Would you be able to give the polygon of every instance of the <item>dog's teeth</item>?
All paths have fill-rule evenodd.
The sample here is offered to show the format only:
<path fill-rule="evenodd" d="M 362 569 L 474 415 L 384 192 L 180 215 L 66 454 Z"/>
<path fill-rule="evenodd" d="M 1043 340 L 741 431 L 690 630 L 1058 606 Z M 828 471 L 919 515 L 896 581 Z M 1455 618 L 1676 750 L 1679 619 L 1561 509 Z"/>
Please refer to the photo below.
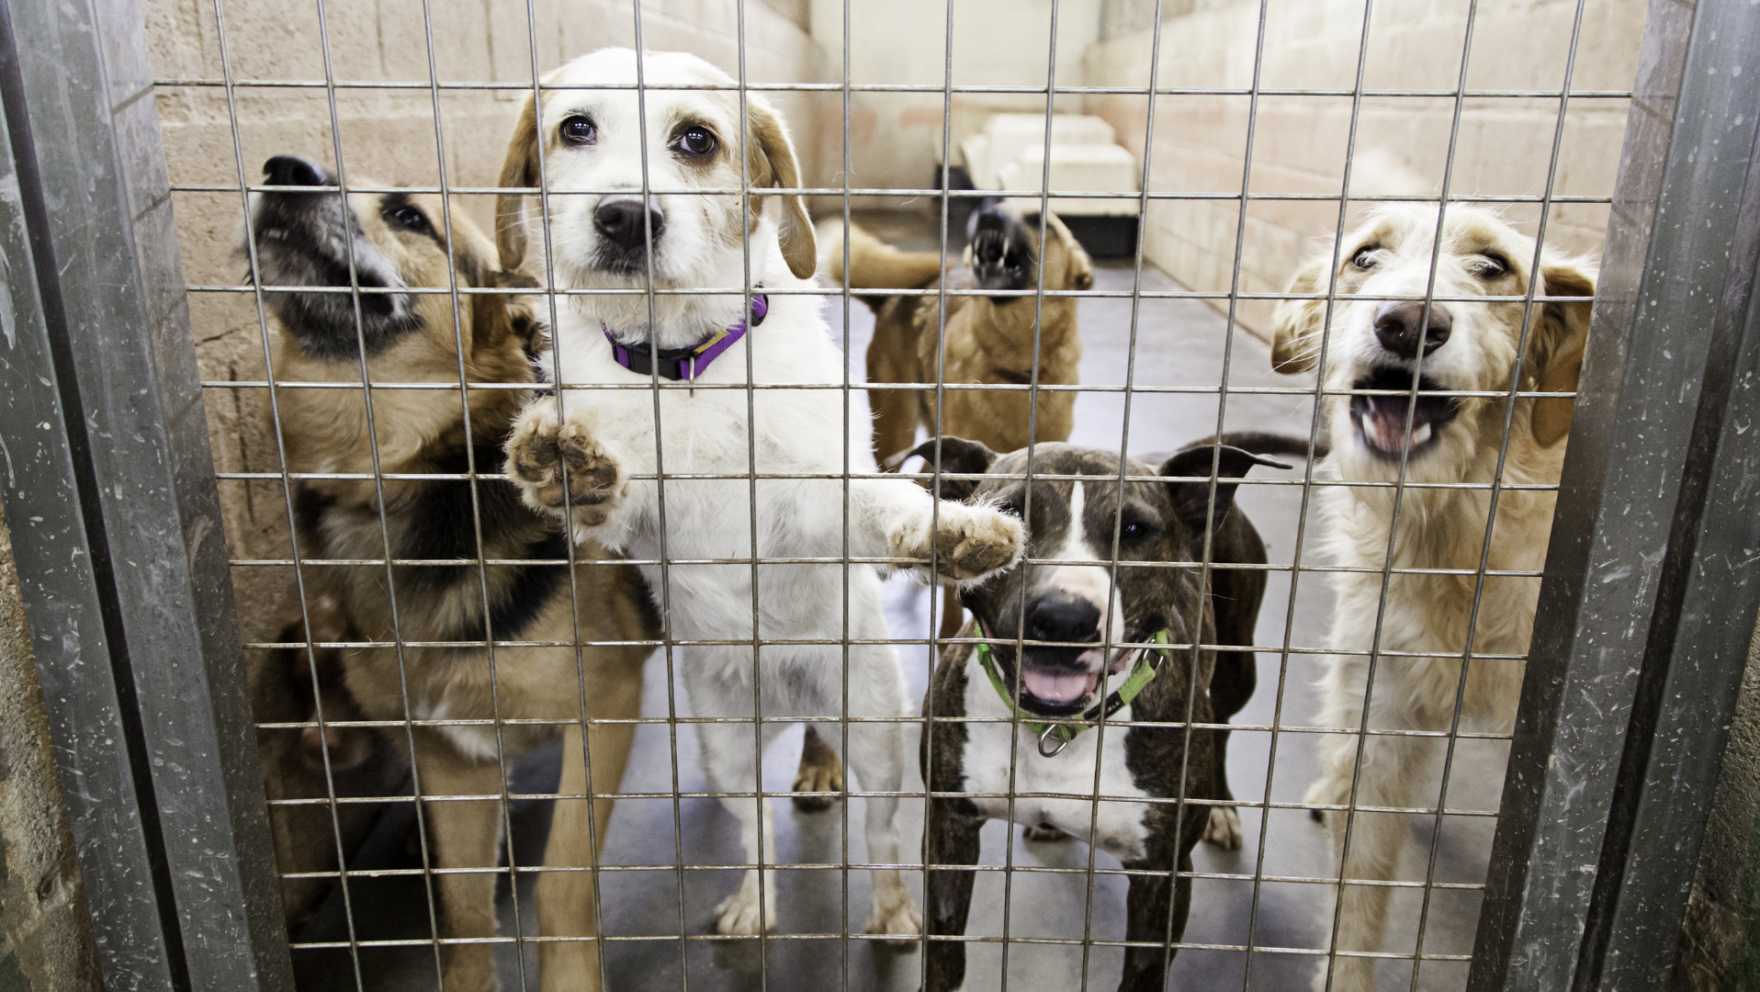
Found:
<path fill-rule="evenodd" d="M 1430 439 L 1432 435 L 1432 428 L 1429 423 L 1425 423 L 1414 430 L 1412 434 L 1412 445 L 1416 446 L 1424 443 Z"/>

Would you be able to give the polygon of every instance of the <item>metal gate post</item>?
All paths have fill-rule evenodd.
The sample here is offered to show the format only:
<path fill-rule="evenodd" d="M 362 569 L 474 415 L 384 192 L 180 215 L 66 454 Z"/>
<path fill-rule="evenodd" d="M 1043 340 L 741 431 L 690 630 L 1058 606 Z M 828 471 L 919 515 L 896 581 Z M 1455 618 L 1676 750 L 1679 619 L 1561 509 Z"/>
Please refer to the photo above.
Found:
<path fill-rule="evenodd" d="M 132 0 L 7 1 L 0 8 L 0 79 L 11 179 L 0 192 L 0 241 L 8 299 L 0 301 L 5 350 L 0 356 L 0 468 L 28 616 L 108 989 L 292 990 L 292 981 L 216 490 L 140 10 Z"/>
<path fill-rule="evenodd" d="M 1751 69 L 1760 44 L 1760 7 L 1744 0 L 1655 0 L 1651 4 L 1606 244 L 1586 364 L 1558 504 L 1469 983 L 1470 990 L 1661 990 L 1666 985 L 1760 597 L 1760 402 L 1760 341 L 1751 294 L 1760 243 L 1760 171 L 1755 162 L 1760 75 Z"/>

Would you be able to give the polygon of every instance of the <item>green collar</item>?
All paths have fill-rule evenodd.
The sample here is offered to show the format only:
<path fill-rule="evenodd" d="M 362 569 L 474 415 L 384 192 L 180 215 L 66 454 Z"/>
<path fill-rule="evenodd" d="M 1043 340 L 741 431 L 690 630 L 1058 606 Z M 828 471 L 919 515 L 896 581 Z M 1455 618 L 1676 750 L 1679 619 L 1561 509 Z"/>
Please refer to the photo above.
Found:
<path fill-rule="evenodd" d="M 987 640 L 979 639 L 974 646 L 980 663 L 997 693 L 1025 728 L 1038 737 L 1040 754 L 1045 757 L 1053 757 L 1096 721 L 1111 716 L 1128 704 L 1157 676 L 1166 653 L 1165 647 L 1146 650 L 1133 649 L 1136 658 L 1124 683 L 1097 704 L 1076 717 L 1064 718 L 1058 722 L 1044 723 L 1017 706 L 1014 696 L 998 668 Z M 1167 629 L 1154 634 L 1152 640 L 1159 645 L 1168 645 Z M 975 622 L 976 629 L 985 639 L 989 636 L 980 623 Z"/>

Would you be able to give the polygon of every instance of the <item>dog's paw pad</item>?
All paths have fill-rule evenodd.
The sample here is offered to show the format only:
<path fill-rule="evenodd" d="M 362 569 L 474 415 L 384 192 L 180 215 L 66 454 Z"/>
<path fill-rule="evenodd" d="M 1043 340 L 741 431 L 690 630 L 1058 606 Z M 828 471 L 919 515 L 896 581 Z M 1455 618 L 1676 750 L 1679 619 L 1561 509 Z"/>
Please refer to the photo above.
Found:
<path fill-rule="evenodd" d="M 1203 839 L 1205 841 L 1231 851 L 1240 849 L 1242 842 L 1242 830 L 1238 814 L 1233 807 L 1211 807 Z"/>
<path fill-rule="evenodd" d="M 1041 824 L 1023 828 L 1023 838 L 1028 841 L 1039 842 L 1058 842 L 1070 839 L 1071 835 L 1050 824 Z"/>
<path fill-rule="evenodd" d="M 866 928 L 867 934 L 899 938 L 918 937 L 922 932 L 922 916 L 906 891 L 900 885 L 898 897 L 875 899 Z"/>
<path fill-rule="evenodd" d="M 519 486 L 526 501 L 536 508 L 557 512 L 573 507 L 579 522 L 590 526 L 603 522 L 612 504 L 627 491 L 618 461 L 597 444 L 581 415 L 571 414 L 566 420 L 559 417 L 553 405 L 542 402 L 533 405 L 519 418 L 507 445 L 507 472 Z"/>
<path fill-rule="evenodd" d="M 715 932 L 725 936 L 750 936 L 759 934 L 760 905 L 755 886 L 742 885 L 740 889 L 719 904 L 715 912 Z M 777 928 L 773 911 L 764 915 L 765 932 L 772 932 Z"/>
<path fill-rule="evenodd" d="M 961 581 L 976 579 L 1010 565 L 1020 557 L 1025 541 L 1024 527 L 1017 518 L 983 507 L 969 508 L 944 502 L 934 537 L 934 547 L 937 557 L 937 572 L 944 580 Z"/>
<path fill-rule="evenodd" d="M 838 797 L 835 793 L 841 793 L 844 789 L 841 763 L 832 755 L 832 765 L 808 764 L 804 759 L 791 789 L 795 794 L 792 799 L 795 809 L 802 812 L 820 812 L 832 808 Z"/>

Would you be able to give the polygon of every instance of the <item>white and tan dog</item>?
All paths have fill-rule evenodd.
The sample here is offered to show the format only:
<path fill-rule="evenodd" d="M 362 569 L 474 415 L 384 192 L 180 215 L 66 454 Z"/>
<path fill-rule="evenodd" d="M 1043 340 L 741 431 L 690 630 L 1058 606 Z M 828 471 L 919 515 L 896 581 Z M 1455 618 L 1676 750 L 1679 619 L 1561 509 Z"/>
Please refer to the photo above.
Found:
<path fill-rule="evenodd" d="M 692 55 L 644 52 L 639 99 L 637 53 L 610 48 L 577 59 L 548 76 L 540 110 L 528 104 L 515 131 L 502 178 L 503 187 L 531 187 L 545 176 L 552 266 L 557 284 L 568 289 L 642 290 L 652 274 L 654 321 L 651 335 L 647 294 L 558 296 L 555 356 L 562 386 L 611 385 L 624 389 L 562 389 L 563 417 L 554 398 L 527 407 L 508 445 L 509 467 L 532 506 L 568 517 L 578 538 L 595 540 L 641 561 L 718 559 L 727 562 L 640 566 L 667 611 L 695 717 L 740 720 L 696 725 L 708 784 L 739 822 L 748 865 L 775 863 L 770 803 L 757 799 L 754 703 L 767 719 L 839 715 L 869 719 L 849 727 L 849 765 L 869 793 L 895 793 L 902 780 L 905 685 L 886 629 L 875 567 L 837 562 L 841 557 L 927 560 L 937 551 L 943 581 L 972 581 L 1016 560 L 1023 540 L 1020 522 L 990 508 L 935 501 L 903 479 L 854 479 L 846 484 L 843 397 L 844 357 L 826 331 L 819 296 L 776 293 L 814 287 L 815 237 L 799 195 L 783 194 L 781 228 L 762 215 L 762 197 L 692 192 L 702 188 L 798 188 L 799 170 L 784 125 L 764 99 L 746 93 L 745 129 L 735 91 L 667 88 L 731 83 L 729 76 Z M 715 926 L 722 934 L 751 934 L 776 925 L 774 873 L 748 869 L 738 890 L 717 908 Z M 896 867 L 875 868 L 869 933 L 917 935 L 922 921 Z M 897 798 L 876 794 L 866 799 L 867 857 L 877 865 L 898 863 Z M 508 193 L 499 203 L 501 257 L 512 266 L 523 261 L 528 234 L 521 195 Z M 742 319 L 747 260 L 754 297 L 749 334 Z M 649 391 L 649 362 L 677 381 Z M 805 384 L 802 388 L 748 390 L 748 361 L 756 384 Z M 760 557 L 827 560 L 751 565 L 753 547 Z M 766 721 L 761 736 L 770 741 L 785 725 Z M 663 295 L 667 291 L 712 289 L 720 295 Z M 754 682 L 753 637 L 763 638 Z"/>
<path fill-rule="evenodd" d="M 1336 267 L 1319 258 L 1295 276 L 1289 292 L 1322 294 L 1320 299 L 1284 302 L 1277 311 L 1273 361 L 1282 372 L 1313 370 L 1326 332 L 1325 407 L 1332 438 L 1331 471 L 1347 482 L 1391 483 L 1398 479 L 1403 456 L 1407 483 L 1473 483 L 1487 488 L 1405 488 L 1396 525 L 1393 487 L 1326 487 L 1323 497 L 1327 547 L 1336 563 L 1356 570 L 1335 575 L 1337 605 L 1328 647 L 1356 653 L 1332 656 L 1321 681 L 1320 725 L 1350 732 L 1322 736 L 1319 775 L 1306 800 L 1331 807 L 1433 807 L 1441 743 L 1438 738 L 1370 735 L 1358 744 L 1377 622 L 1381 632 L 1367 723 L 1369 730 L 1449 731 L 1462 680 L 1461 657 L 1472 647 L 1460 709 L 1465 726 L 1504 734 L 1513 729 L 1524 663 L 1477 656 L 1526 654 L 1539 590 L 1538 577 L 1488 576 L 1474 623 L 1475 586 L 1509 402 L 1504 396 L 1441 396 L 1448 391 L 1508 392 L 1515 384 L 1530 392 L 1574 392 L 1581 367 L 1596 277 L 1591 263 L 1547 253 L 1534 274 L 1535 243 L 1486 210 L 1454 205 L 1447 207 L 1428 321 L 1423 312 L 1437 230 L 1436 208 L 1400 207 L 1379 212 L 1343 240 Z M 1574 402 L 1568 397 L 1516 398 L 1501 484 L 1558 484 Z M 1337 944 L 1314 984 L 1342 992 L 1374 989 L 1373 958 L 1337 955 L 1381 950 L 1390 892 L 1385 885 L 1345 885 Z M 1487 568 L 1536 572 L 1544 565 L 1556 492 L 1506 489 L 1499 493 Z M 1410 814 L 1354 812 L 1345 880 L 1392 880 L 1410 836 Z M 1382 574 L 1391 548 L 1393 568 L 1465 570 L 1466 574 L 1391 574 L 1384 616 L 1380 612 Z M 1533 304 L 1523 350 L 1524 296 L 1537 279 L 1536 295 L 1571 299 Z M 1341 851 L 1348 815 L 1335 809 L 1323 814 Z M 1339 390 L 1410 390 L 1417 372 L 1419 395 L 1341 395 Z M 1502 767 L 1457 764 L 1454 774 L 1501 777 Z M 1334 278 L 1338 296 L 1327 332 L 1325 292 Z M 1519 299 L 1479 302 L 1479 296 Z"/>

